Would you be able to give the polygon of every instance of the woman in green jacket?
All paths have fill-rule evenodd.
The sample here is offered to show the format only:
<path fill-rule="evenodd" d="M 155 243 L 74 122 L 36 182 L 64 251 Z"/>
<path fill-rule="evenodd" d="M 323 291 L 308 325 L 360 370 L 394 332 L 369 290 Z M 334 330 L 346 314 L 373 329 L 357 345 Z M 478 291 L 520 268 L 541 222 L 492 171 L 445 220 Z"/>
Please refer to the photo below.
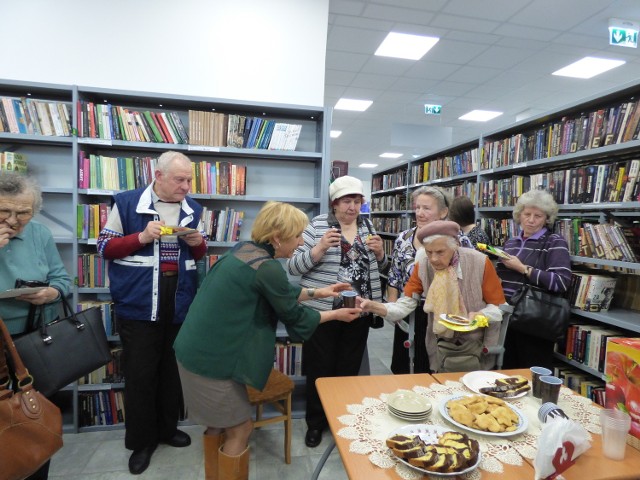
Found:
<path fill-rule="evenodd" d="M 302 233 L 308 222 L 307 216 L 300 210 L 286 203 L 268 201 L 257 215 L 251 234 L 252 241 L 239 243 L 213 266 L 197 293 L 174 345 L 186 404 L 192 420 L 207 427 L 204 437 L 205 473 L 206 479 L 229 478 L 248 479 L 248 442 L 253 426 L 246 384 L 260 390 L 264 388 L 273 365 L 277 322 L 282 322 L 293 340 L 308 339 L 319 324 L 331 320 L 352 321 L 360 317 L 360 308 L 347 308 L 319 312 L 298 303 L 313 298 L 337 297 L 339 292 L 351 288 L 348 283 L 338 283 L 321 288 L 302 288 L 291 284 L 278 258 L 289 258 L 295 249 L 302 244 Z M 230 471 L 240 472 L 239 476 L 229 476 Z"/>

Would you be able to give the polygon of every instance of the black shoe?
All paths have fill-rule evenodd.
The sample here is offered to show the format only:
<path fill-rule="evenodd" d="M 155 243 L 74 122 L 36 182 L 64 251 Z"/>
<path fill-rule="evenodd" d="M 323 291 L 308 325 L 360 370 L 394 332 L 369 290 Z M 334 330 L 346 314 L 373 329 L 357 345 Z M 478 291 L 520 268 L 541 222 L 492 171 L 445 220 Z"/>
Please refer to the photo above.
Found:
<path fill-rule="evenodd" d="M 190 436 L 186 433 L 176 429 L 176 433 L 171 437 L 161 442 L 174 447 L 180 448 L 190 446 L 191 442 Z"/>
<path fill-rule="evenodd" d="M 128 465 L 131 474 L 136 475 L 143 473 L 149 466 L 151 457 L 155 450 L 158 445 L 153 445 L 142 449 L 136 450 L 131 454 Z"/>
<path fill-rule="evenodd" d="M 322 429 L 308 429 L 305 438 L 305 444 L 309 447 L 313 448 L 318 446 L 321 442 L 322 438 Z"/>

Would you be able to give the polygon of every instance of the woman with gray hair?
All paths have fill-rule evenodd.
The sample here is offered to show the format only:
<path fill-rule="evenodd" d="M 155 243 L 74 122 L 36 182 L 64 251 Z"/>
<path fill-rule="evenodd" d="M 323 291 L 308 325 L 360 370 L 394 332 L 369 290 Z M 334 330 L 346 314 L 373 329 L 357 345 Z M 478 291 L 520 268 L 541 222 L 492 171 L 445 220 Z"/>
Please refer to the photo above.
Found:
<path fill-rule="evenodd" d="M 387 302 L 395 302 L 400 296 L 413 270 L 416 253 L 422 248 L 422 244 L 418 239 L 416 233 L 420 228 L 434 221 L 447 218 L 450 202 L 446 192 L 437 187 L 427 186 L 422 186 L 413 191 L 411 195 L 415 217 L 416 226 L 399 233 L 394 243 L 388 275 L 388 283 L 386 297 Z M 426 350 L 425 341 L 427 326 L 427 317 L 419 308 L 414 319 L 414 373 L 430 373 L 429 359 Z M 408 334 L 396 325 L 394 331 L 391 371 L 395 374 L 406 374 L 411 372 L 409 350 L 405 347 L 405 343 L 408 339 Z"/>
<path fill-rule="evenodd" d="M 423 310 L 429 317 L 429 327 L 426 333 L 426 343 L 431 369 L 440 373 L 492 369 L 495 364 L 495 356 L 484 354 L 484 347 L 497 345 L 502 315 L 498 306 L 505 302 L 499 279 L 491 262 L 484 254 L 468 248 L 460 248 L 458 240 L 459 226 L 456 222 L 438 220 L 430 223 L 418 230 L 417 237 L 425 247 L 417 252 L 413 271 L 404 289 L 404 296 L 393 303 L 381 303 L 369 300 L 359 301 L 361 308 L 383 317 L 390 322 L 397 322 L 410 313 L 417 305 L 414 295 L 427 294 Z M 486 316 L 490 326 L 467 332 L 452 331 L 437 321 L 442 314 L 456 315 L 471 319 L 479 315 Z"/>
<path fill-rule="evenodd" d="M 29 330 L 28 322 L 29 314 L 32 305 L 44 305 L 45 322 L 57 318 L 58 303 L 62 295 L 68 295 L 71 288 L 71 280 L 63 264 L 50 230 L 44 225 L 32 219 L 39 211 L 42 204 L 41 189 L 34 179 L 14 172 L 1 172 L 0 177 L 0 291 L 14 289 L 17 280 L 40 282 L 48 286 L 36 292 L 0 300 L 0 315 L 13 336 L 25 333 Z M 49 462 L 47 461 L 43 466 L 35 465 L 29 480 L 40 480 L 48 478 Z M 22 446 L 27 449 L 33 446 L 26 443 Z"/>
<path fill-rule="evenodd" d="M 571 266 L 567 242 L 562 236 L 553 233 L 552 229 L 558 212 L 558 207 L 551 194 L 543 190 L 530 190 L 519 197 L 513 212 L 513 218 L 520 227 L 520 233 L 505 242 L 504 251 L 510 255 L 510 259 L 501 259 L 497 266 L 497 271 L 502 281 L 505 296 L 509 299 L 526 282 L 550 292 L 563 294 L 569 289 L 571 278 Z M 506 336 L 505 349 L 504 368 L 525 368 L 535 365 L 552 367 L 553 341 L 548 341 L 509 329 Z"/>

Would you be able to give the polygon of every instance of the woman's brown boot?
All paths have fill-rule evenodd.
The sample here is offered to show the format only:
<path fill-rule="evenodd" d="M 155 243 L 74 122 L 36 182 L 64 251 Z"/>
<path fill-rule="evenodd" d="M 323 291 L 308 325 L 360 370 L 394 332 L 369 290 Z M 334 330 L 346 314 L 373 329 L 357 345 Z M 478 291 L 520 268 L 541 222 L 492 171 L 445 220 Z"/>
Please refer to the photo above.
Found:
<path fill-rule="evenodd" d="M 203 437 L 204 462 L 205 480 L 218 480 L 218 456 L 220 448 L 223 443 L 223 438 L 224 434 L 210 435 L 204 434 Z"/>
<path fill-rule="evenodd" d="M 249 464 L 249 446 L 238 456 L 231 456 L 224 453 L 220 447 L 218 458 L 218 480 L 248 480 Z"/>

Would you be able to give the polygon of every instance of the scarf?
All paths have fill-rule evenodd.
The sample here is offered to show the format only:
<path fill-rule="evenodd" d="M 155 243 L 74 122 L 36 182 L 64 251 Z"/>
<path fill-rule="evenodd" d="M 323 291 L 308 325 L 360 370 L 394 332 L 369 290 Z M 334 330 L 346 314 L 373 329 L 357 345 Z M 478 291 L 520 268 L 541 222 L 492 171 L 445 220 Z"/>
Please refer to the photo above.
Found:
<path fill-rule="evenodd" d="M 457 275 L 457 263 L 458 256 L 454 255 L 452 262 L 446 269 L 436 270 L 428 291 L 425 302 L 424 311 L 433 313 L 433 332 L 437 335 L 447 337 L 452 337 L 454 332 L 441 325 L 438 321 L 441 314 L 453 314 L 467 317 L 467 311 L 460 290 Z"/>

